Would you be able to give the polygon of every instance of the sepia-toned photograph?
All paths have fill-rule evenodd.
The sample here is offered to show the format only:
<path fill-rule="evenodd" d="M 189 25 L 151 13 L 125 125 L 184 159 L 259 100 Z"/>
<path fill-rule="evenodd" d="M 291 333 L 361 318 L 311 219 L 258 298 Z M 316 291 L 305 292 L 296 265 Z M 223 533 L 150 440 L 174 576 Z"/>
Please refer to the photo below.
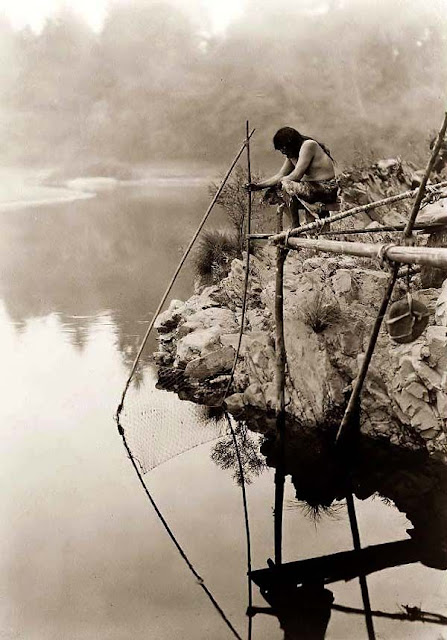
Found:
<path fill-rule="evenodd" d="M 1 425 L 0 640 L 447 640 L 447 0 L 0 0 L 0 419 Z"/>

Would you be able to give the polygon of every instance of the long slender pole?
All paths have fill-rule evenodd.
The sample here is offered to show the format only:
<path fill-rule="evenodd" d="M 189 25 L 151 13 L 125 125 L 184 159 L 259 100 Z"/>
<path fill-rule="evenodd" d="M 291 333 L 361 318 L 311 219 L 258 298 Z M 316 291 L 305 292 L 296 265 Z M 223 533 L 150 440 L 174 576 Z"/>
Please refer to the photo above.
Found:
<path fill-rule="evenodd" d="M 367 583 L 366 576 L 362 574 L 359 575 L 359 580 L 364 608 L 365 619 L 369 640 L 375 640 L 375 635 L 368 588 Z M 360 536 L 354 503 L 353 496 L 350 492 L 347 496 L 347 504 L 353 542 L 355 551 L 360 551 L 361 547 Z"/>
<path fill-rule="evenodd" d="M 339 428 L 336 437 L 337 444 L 349 431 L 352 417 L 357 408 L 361 393 L 381 327 L 399 272 L 399 264 L 396 260 L 393 265 L 391 274 L 369 340 L 368 346 L 357 377 L 353 385 L 352 391 Z M 447 126 L 447 113 L 445 113 L 442 127 L 439 132 L 438 137 L 425 171 L 408 224 L 403 234 L 404 242 L 408 243 L 411 238 L 413 229 L 425 192 L 426 186 L 444 137 Z M 435 249 L 441 259 L 440 262 L 446 264 L 447 249 Z M 416 247 L 404 246 L 397 249 L 408 251 Z M 437 262 L 434 258 L 427 263 L 437 266 Z M 393 260 L 389 250 L 388 257 Z"/>
<path fill-rule="evenodd" d="M 332 230 L 323 231 L 318 235 L 346 235 L 369 234 L 389 232 L 400 232 L 404 230 L 406 225 L 400 223 L 400 225 L 391 226 L 393 225 L 368 228 L 359 228 Z M 430 223 L 414 225 L 413 230 L 416 231 L 425 231 L 430 234 L 434 231 L 440 230 L 447 227 L 447 221 L 444 223 L 441 222 L 437 223 Z"/>
<path fill-rule="evenodd" d="M 426 186 L 436 161 L 439 152 L 443 143 L 447 128 L 447 111 L 444 115 L 444 120 L 433 149 L 421 182 L 407 225 L 404 232 L 404 237 L 406 242 L 411 237 L 412 231 L 425 194 Z"/>
<path fill-rule="evenodd" d="M 382 226 L 367 228 L 369 227 L 361 227 L 355 228 L 320 231 L 318 235 L 323 236 L 351 235 L 368 234 L 391 232 L 399 232 L 404 231 L 406 224 L 400 224 L 393 226 Z M 414 225 L 413 230 L 427 231 L 427 233 L 443 229 L 447 226 L 447 221 L 444 223 L 438 222 Z M 252 233 L 249 237 L 254 240 L 268 240 L 277 234 L 267 233 Z"/>
<path fill-rule="evenodd" d="M 232 432 L 235 443 L 237 456 L 242 479 L 242 487 L 244 506 L 246 533 L 247 541 L 248 591 L 248 606 L 250 611 L 253 605 L 253 588 L 251 574 L 251 549 L 246 492 L 241 459 L 234 432 Z M 247 202 L 248 207 L 247 218 L 247 231 L 246 240 L 247 262 L 247 276 L 248 278 L 249 265 L 250 241 L 252 210 L 252 193 L 248 189 Z M 250 149 L 249 126 L 249 122 L 247 119 L 246 124 L 246 135 L 247 143 L 246 147 L 247 157 L 247 174 L 248 184 L 251 184 L 251 162 Z M 253 618 L 250 614 L 248 617 L 248 640 L 252 639 Z"/>
<path fill-rule="evenodd" d="M 285 370 L 286 356 L 284 334 L 284 294 L 283 290 L 284 266 L 287 251 L 282 247 L 278 246 L 276 250 L 276 276 L 275 299 L 275 315 L 276 335 L 275 339 L 276 373 L 275 380 L 277 404 L 276 409 L 276 423 L 279 448 L 278 464 L 275 473 L 275 497 L 274 520 L 274 532 L 275 564 L 278 566 L 282 564 L 282 530 L 285 472 L 285 382 Z M 277 232 L 282 231 L 282 224 L 283 206 L 279 205 L 277 215 Z"/>
<path fill-rule="evenodd" d="M 247 170 L 248 184 L 251 184 L 251 180 L 252 176 L 251 171 L 251 160 L 250 147 L 249 126 L 249 122 L 247 119 L 246 124 L 246 136 L 247 142 L 246 146 L 247 158 Z M 247 251 L 249 251 L 249 239 L 251 232 L 252 205 L 252 193 L 250 189 L 248 189 L 247 201 L 248 205 L 247 228 Z"/>
<path fill-rule="evenodd" d="M 382 256 L 392 261 L 408 264 L 412 263 L 431 266 L 439 268 L 443 268 L 447 267 L 447 248 L 439 247 L 433 247 L 403 246 L 392 244 L 384 244 L 366 243 L 345 241 L 329 240 L 322 238 L 313 239 L 303 238 L 290 238 L 287 243 L 287 247 L 293 249 L 298 249 L 305 248 L 332 253 L 350 255 L 373 259 Z"/>
<path fill-rule="evenodd" d="M 235 372 L 239 358 L 244 330 L 248 299 L 250 274 L 250 245 L 251 241 L 250 237 L 251 233 L 246 233 L 246 252 L 245 267 L 244 290 L 242 303 L 240 327 L 237 346 L 230 375 L 225 389 L 217 405 L 218 406 L 222 406 L 228 395 L 234 379 Z M 248 215 L 247 228 L 251 229 L 251 213 L 252 203 L 251 194 L 249 191 L 248 202 Z M 249 150 L 248 121 L 247 122 L 247 137 L 246 139 L 248 170 L 251 179 L 251 171 Z"/>
<path fill-rule="evenodd" d="M 148 327 L 134 362 L 123 391 L 120 403 L 117 408 L 116 419 L 118 421 L 122 410 L 125 397 L 131 381 L 136 369 L 142 353 L 157 318 L 174 284 L 176 279 L 188 256 L 207 219 L 218 199 L 231 173 L 256 129 L 253 129 L 246 139 L 233 160 L 204 215 L 197 229 L 188 245 L 164 293 Z"/>
<path fill-rule="evenodd" d="M 326 225 L 360 213 L 364 213 L 382 206 L 387 206 L 399 201 L 417 196 L 419 192 L 419 188 L 364 205 L 358 206 L 331 216 L 327 218 L 301 226 L 288 232 L 288 237 L 296 237 L 308 231 L 320 229 L 324 225 Z M 286 235 L 286 231 L 271 237 L 272 243 L 276 244 L 284 242 Z M 447 181 L 444 181 L 430 185 L 430 188 L 438 190 L 447 187 Z"/>

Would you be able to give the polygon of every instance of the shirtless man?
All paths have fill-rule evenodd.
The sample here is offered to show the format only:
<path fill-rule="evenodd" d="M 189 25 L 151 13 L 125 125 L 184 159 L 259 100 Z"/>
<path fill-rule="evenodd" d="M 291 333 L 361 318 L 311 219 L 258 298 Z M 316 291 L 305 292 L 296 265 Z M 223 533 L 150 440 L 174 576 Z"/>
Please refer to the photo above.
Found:
<path fill-rule="evenodd" d="M 285 127 L 277 131 L 273 139 L 274 147 L 287 157 L 279 171 L 273 176 L 260 182 L 248 184 L 247 188 L 253 191 L 281 186 L 291 197 L 290 212 L 292 219 L 292 226 L 296 227 L 300 225 L 298 212 L 299 206 L 299 199 L 311 204 L 318 202 L 322 202 L 326 204 L 335 202 L 337 198 L 338 188 L 335 177 L 334 162 L 328 149 L 321 143 L 301 134 L 291 127 Z"/>

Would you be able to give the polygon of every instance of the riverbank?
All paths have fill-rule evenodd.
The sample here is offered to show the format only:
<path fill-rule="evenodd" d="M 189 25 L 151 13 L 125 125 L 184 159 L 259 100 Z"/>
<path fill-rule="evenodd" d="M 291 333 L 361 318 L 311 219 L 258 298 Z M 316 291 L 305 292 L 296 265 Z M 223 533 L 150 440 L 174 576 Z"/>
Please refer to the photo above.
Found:
<path fill-rule="evenodd" d="M 364 355 L 388 277 L 377 261 L 315 253 L 308 249 L 288 253 L 284 277 L 285 337 L 288 365 L 286 388 L 287 416 L 290 422 L 313 428 L 328 427 L 344 408 Z M 417 299 L 427 307 L 430 317 L 427 328 L 418 339 L 406 344 L 394 344 L 384 326 L 379 335 L 373 361 L 364 385 L 360 425 L 365 435 L 387 440 L 394 445 L 426 450 L 447 460 L 446 384 L 447 366 L 444 354 L 447 343 L 447 318 L 446 313 L 447 271 L 422 269 L 421 274 L 412 276 L 411 288 Z M 212 287 L 197 282 L 196 295 L 184 303 L 175 300 L 158 319 L 159 351 L 155 355 L 159 368 L 159 384 L 180 394 L 182 398 L 208 405 L 219 404 L 225 391 L 237 347 L 245 274 L 243 260 L 233 260 L 227 277 L 214 279 Z M 250 265 L 250 292 L 240 356 L 226 400 L 227 409 L 238 419 L 252 423 L 252 429 L 266 433 L 275 427 L 276 389 L 275 385 L 274 324 L 276 261 L 274 247 L 255 245 Z M 388 159 L 360 169 L 356 168 L 339 176 L 345 208 L 368 203 L 411 188 L 416 179 L 414 167 L 398 159 Z M 403 224 L 408 219 L 411 203 L 404 201 L 397 206 L 383 207 L 363 216 L 363 226 Z M 419 218 L 431 221 L 445 219 L 442 201 L 426 205 Z M 375 243 L 396 242 L 396 236 L 382 232 L 372 238 Z M 406 297 L 407 284 L 401 280 L 395 287 L 395 299 Z M 436 243 L 433 235 L 421 234 L 414 240 L 420 245 Z M 342 233 L 355 223 L 349 219 L 334 225 Z"/>
<path fill-rule="evenodd" d="M 67 167 L 60 169 L 51 168 L 41 169 L 14 167 L 0 167 L 0 212 L 17 210 L 25 208 L 71 202 L 95 197 L 97 193 L 116 189 L 150 185 L 156 188 L 195 186 L 196 187 L 205 186 L 219 174 L 218 170 L 199 165 L 185 167 L 174 162 L 160 166 L 145 165 L 132 168 L 119 172 L 112 166 L 97 163 L 92 165 Z"/>
<path fill-rule="evenodd" d="M 5 211 L 12 211 L 24 208 L 68 202 L 95 197 L 95 193 L 85 191 L 78 189 L 73 189 L 63 186 L 51 186 L 44 183 L 47 176 L 50 170 L 41 170 L 17 168 L 0 168 L 0 212 Z"/>

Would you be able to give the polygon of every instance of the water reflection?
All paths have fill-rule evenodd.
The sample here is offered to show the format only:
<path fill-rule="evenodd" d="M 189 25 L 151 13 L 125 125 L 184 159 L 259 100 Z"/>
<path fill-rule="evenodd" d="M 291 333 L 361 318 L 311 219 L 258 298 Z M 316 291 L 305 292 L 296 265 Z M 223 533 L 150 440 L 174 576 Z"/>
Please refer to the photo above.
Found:
<path fill-rule="evenodd" d="M 316 512 L 329 508 L 337 501 L 343 500 L 348 493 L 353 492 L 357 498 L 363 500 L 376 495 L 393 504 L 406 516 L 414 527 L 407 532 L 418 545 L 421 562 L 442 569 L 447 569 L 447 470 L 445 464 L 424 452 L 407 450 L 384 441 L 376 440 L 361 436 L 348 448 L 336 449 L 333 444 L 333 434 L 289 430 L 286 437 L 285 458 L 286 471 L 290 474 L 298 502 L 303 502 Z M 274 437 L 266 439 L 261 448 L 270 466 L 276 466 L 278 458 L 278 443 Z"/>
<path fill-rule="evenodd" d="M 203 189 L 185 184 L 169 189 L 149 185 L 98 194 L 96 198 L 55 205 L 50 207 L 1 213 L 0 256 L 0 298 L 4 300 L 8 313 L 19 328 L 27 318 L 59 313 L 72 331 L 73 342 L 81 348 L 86 334 L 97 316 L 107 311 L 118 330 L 117 345 L 127 363 L 132 360 L 148 322 L 184 248 L 193 233 L 205 207 L 207 196 Z M 184 269 L 173 291 L 173 296 L 182 296 L 192 288 L 191 269 Z"/>
<path fill-rule="evenodd" d="M 447 470 L 444 462 L 436 459 L 421 451 L 412 451 L 360 435 L 343 447 L 334 447 L 334 430 L 318 433 L 289 424 L 285 434 L 285 445 L 281 446 L 275 434 L 267 435 L 261 447 L 268 465 L 275 468 L 281 461 L 286 474 L 290 474 L 297 499 L 316 520 L 330 511 L 333 504 L 347 497 L 350 513 L 354 509 L 351 493 L 362 500 L 377 495 L 403 512 L 414 527 L 406 530 L 411 538 L 360 549 L 354 544 L 356 550 L 277 565 L 268 560 L 269 567 L 250 573 L 271 609 L 253 608 L 252 613 L 266 613 L 277 617 L 284 632 L 284 639 L 323 640 L 326 636 L 334 598 L 332 592 L 324 587 L 334 582 L 359 578 L 364 600 L 364 612 L 369 638 L 375 638 L 372 616 L 365 576 L 394 567 L 420 562 L 429 567 L 447 570 Z M 440 613 L 423 613 L 413 608 L 405 619 L 430 621 L 436 624 L 447 624 L 447 618 Z M 338 611 L 353 612 L 348 609 L 339 606 Z M 354 542 L 358 533 L 353 531 Z M 357 527 L 350 517 L 351 525 Z"/>
<path fill-rule="evenodd" d="M 134 484 L 112 418 L 131 361 L 181 249 L 191 235 L 208 199 L 202 190 L 138 188 L 134 191 L 105 193 L 91 200 L 1 214 L 0 255 L 0 345 L 2 352 L 3 480 L 9 491 L 3 521 L 0 558 L 7 585 L 5 636 L 35 639 L 146 638 L 169 639 L 177 637 L 223 640 L 228 635 L 194 590 L 182 566 L 163 537 Z M 238 487 L 209 461 L 209 451 L 195 450 L 147 475 L 187 549 L 197 559 L 241 629 L 244 623 L 245 570 Z M 423 523 L 437 508 L 446 513 L 432 484 L 433 470 L 422 461 L 415 491 L 397 491 L 394 485 L 410 483 L 404 468 L 415 460 L 402 461 L 385 453 L 370 458 L 366 448 L 353 472 L 359 498 L 378 491 L 396 501 L 403 512 L 411 514 L 415 530 L 424 531 Z M 324 451 L 324 443 L 290 442 L 290 470 L 294 482 L 287 497 L 327 503 L 343 495 L 345 478 Z M 416 564 L 372 574 L 372 602 L 379 608 L 395 602 L 423 603 L 425 609 L 438 610 L 445 587 L 438 573 Z M 324 521 L 318 530 L 295 509 L 286 513 L 285 532 L 288 562 L 351 548 L 347 521 Z M 255 534 L 253 543 L 256 566 L 263 566 L 271 550 L 271 508 L 272 474 L 267 471 L 248 488 Z M 406 518 L 377 501 L 359 503 L 366 545 L 402 536 Z M 333 610 L 326 636 L 335 640 L 364 637 L 363 624 L 348 620 L 345 612 Z M 338 602 L 359 606 L 357 585 L 338 582 L 331 587 Z M 154 390 L 152 370 L 148 366 L 141 372 L 140 387 L 131 389 L 143 405 Z M 183 407 L 165 392 L 162 409 L 174 417 L 179 440 Z M 383 637 L 422 639 L 420 622 L 415 631 L 383 625 Z M 263 640 L 281 637 L 275 620 L 255 624 L 256 637 Z M 190 290 L 192 276 L 185 271 L 172 296 L 185 297 Z M 269 464 L 275 465 L 275 444 L 267 439 L 263 450 Z M 221 453 L 232 467 L 227 446 Z M 430 533 L 429 540 L 439 541 L 442 535 Z M 394 475 L 383 469 L 396 464 Z M 152 442 L 142 441 L 140 447 L 151 447 Z M 426 512 L 419 492 L 427 499 Z M 249 466 L 260 461 L 249 457 Z M 310 458 L 299 457 L 306 450 Z"/>

